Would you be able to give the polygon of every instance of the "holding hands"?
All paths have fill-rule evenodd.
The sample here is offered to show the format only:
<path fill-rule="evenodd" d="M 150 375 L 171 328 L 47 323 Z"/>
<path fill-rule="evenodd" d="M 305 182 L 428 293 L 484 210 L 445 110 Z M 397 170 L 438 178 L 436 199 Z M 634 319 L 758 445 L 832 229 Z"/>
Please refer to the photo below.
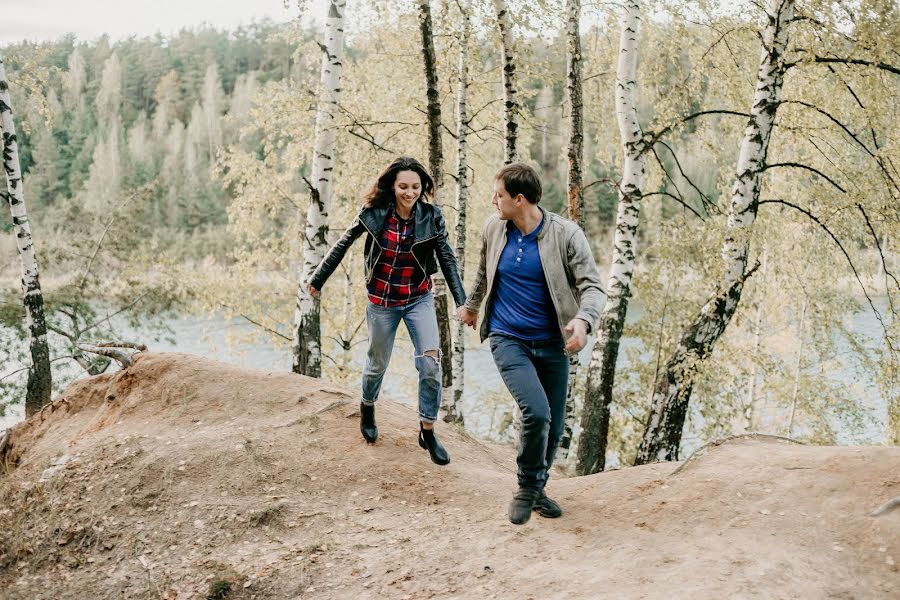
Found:
<path fill-rule="evenodd" d="M 456 312 L 457 319 L 467 325 L 473 328 L 473 330 L 476 329 L 477 313 L 471 311 L 464 306 L 460 306 Z"/>
<path fill-rule="evenodd" d="M 568 353 L 573 354 L 578 352 L 587 344 L 587 322 L 579 318 L 574 318 L 565 326 L 565 331 L 571 335 L 565 345 L 565 349 Z"/>

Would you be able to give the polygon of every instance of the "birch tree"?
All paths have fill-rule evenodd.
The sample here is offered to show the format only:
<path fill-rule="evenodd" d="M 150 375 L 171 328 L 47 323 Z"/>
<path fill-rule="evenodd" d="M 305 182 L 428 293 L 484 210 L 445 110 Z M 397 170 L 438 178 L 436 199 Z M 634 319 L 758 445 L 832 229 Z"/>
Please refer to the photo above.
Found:
<path fill-rule="evenodd" d="M 502 79 L 504 90 L 505 131 L 505 155 L 504 162 L 508 164 L 518 160 L 517 144 L 519 108 L 518 101 L 516 70 L 516 60 L 514 40 L 512 33 L 512 25 L 506 0 L 492 0 L 497 19 L 501 47 L 502 69 Z"/>
<path fill-rule="evenodd" d="M 615 369 L 631 291 L 636 252 L 637 234 L 645 168 L 645 147 L 637 113 L 637 101 L 635 93 L 640 17 L 640 8 L 638 2 L 630 0 L 625 3 L 625 13 L 622 19 L 616 78 L 616 113 L 624 161 L 624 169 L 619 192 L 612 257 L 607 289 L 608 297 L 598 325 L 597 338 L 591 353 L 581 423 L 576 470 L 581 475 L 598 472 L 605 467 L 605 461 Z"/>
<path fill-rule="evenodd" d="M 10 208 L 22 270 L 22 287 L 26 321 L 30 336 L 30 349 L 32 365 L 28 375 L 25 403 L 25 415 L 29 416 L 51 401 L 52 380 L 42 291 L 40 286 L 38 265 L 29 222 L 26 210 L 15 125 L 13 119 L 11 101 L 4 63 L 0 57 L 0 130 L 3 140 L 3 160 L 6 177 L 6 190 L 3 194 Z"/>
<path fill-rule="evenodd" d="M 315 140 L 312 160 L 311 179 L 308 183 L 310 190 L 310 197 L 305 227 L 303 266 L 297 293 L 292 336 L 292 370 L 296 373 L 317 377 L 321 375 L 322 352 L 320 318 L 320 300 L 309 295 L 305 286 L 326 254 L 329 226 L 329 213 L 332 201 L 334 155 L 336 144 L 336 125 L 340 92 L 343 49 L 344 23 L 346 0 L 330 0 L 325 27 L 320 81 L 321 93 L 317 107 Z"/>
<path fill-rule="evenodd" d="M 459 49 L 457 69 L 458 86 L 457 93 L 456 129 L 457 147 L 456 180 L 457 184 L 456 207 L 457 216 L 455 228 L 456 243 L 455 250 L 460 277 L 464 278 L 466 233 L 468 194 L 467 130 L 469 126 L 468 113 L 468 52 L 471 27 L 467 7 L 460 5 L 462 23 L 459 38 Z M 461 321 L 456 321 L 453 354 L 453 379 L 454 383 L 452 399 L 447 408 L 448 418 L 463 424 L 465 418 L 460 410 L 464 391 L 465 351 L 465 324 Z"/>
<path fill-rule="evenodd" d="M 788 42 L 788 26 L 794 15 L 794 0 L 769 0 L 766 7 L 766 22 L 761 33 L 762 47 L 750 116 L 740 148 L 728 215 L 728 234 L 723 246 L 724 275 L 715 293 L 684 331 L 674 351 L 656 381 L 645 431 L 634 464 L 643 464 L 657 460 L 677 460 L 683 426 L 693 384 L 692 379 L 698 362 L 706 358 L 727 327 L 738 306 L 746 279 L 753 273 L 755 267 L 747 269 L 751 228 L 757 216 L 761 176 L 766 167 L 766 158 L 775 117 L 779 104 L 786 68 L 784 59 Z"/>
<path fill-rule="evenodd" d="M 441 206 L 444 182 L 443 171 L 443 151 L 441 135 L 441 110 L 437 74 L 437 61 L 435 51 L 430 2 L 426 0 L 419 0 L 419 17 L 426 84 L 428 129 L 429 135 L 429 167 L 435 183 L 435 197 L 437 205 Z M 444 388 L 450 387 L 453 382 L 452 347 L 448 301 L 446 291 L 447 285 L 441 272 L 433 274 L 435 306 L 440 335 L 441 352 L 442 384 Z"/>
<path fill-rule="evenodd" d="M 569 128 L 567 194 L 568 217 L 584 229 L 585 220 L 584 215 L 583 180 L 583 140 L 584 136 L 582 94 L 582 55 L 579 24 L 581 9 L 581 0 L 566 0 L 567 75 L 568 107 L 570 115 Z"/>
<path fill-rule="evenodd" d="M 566 0 L 567 82 L 569 118 L 569 126 L 567 186 L 567 199 L 568 217 L 583 229 L 585 228 L 582 167 L 583 163 L 583 136 L 584 138 L 582 95 L 582 58 L 579 23 L 581 10 L 581 0 Z M 569 357 L 569 375 L 565 414 L 565 425 L 558 452 L 561 461 L 566 461 L 572 441 L 576 409 L 575 400 L 577 370 L 580 362 L 578 352 Z"/>

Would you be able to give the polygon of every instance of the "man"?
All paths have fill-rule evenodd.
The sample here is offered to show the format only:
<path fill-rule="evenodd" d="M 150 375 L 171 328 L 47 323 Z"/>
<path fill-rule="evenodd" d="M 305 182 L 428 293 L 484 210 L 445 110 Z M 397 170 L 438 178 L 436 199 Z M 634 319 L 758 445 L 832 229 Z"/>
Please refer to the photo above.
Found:
<path fill-rule="evenodd" d="M 605 299 L 600 277 L 585 235 L 576 224 L 539 207 L 542 189 L 536 170 L 522 162 L 503 166 L 496 175 L 492 201 L 499 215 L 488 219 L 484 227 L 479 269 L 472 293 L 456 314 L 460 320 L 475 328 L 479 306 L 487 299 L 480 330 L 481 341 L 489 337 L 493 358 L 507 387 L 521 409 L 522 419 L 517 464 L 518 489 L 509 507 L 509 520 L 515 524 L 527 523 L 533 510 L 545 517 L 554 518 L 562 514 L 559 505 L 545 494 L 544 490 L 563 430 L 569 366 L 568 353 L 577 353 L 585 346 L 587 336 L 599 318 Z"/>

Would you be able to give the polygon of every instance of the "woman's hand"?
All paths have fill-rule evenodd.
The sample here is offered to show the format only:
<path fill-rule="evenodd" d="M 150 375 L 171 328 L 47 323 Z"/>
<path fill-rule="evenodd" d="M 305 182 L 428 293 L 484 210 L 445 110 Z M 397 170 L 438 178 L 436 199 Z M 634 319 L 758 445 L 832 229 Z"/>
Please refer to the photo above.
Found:
<path fill-rule="evenodd" d="M 311 283 L 307 283 L 306 286 L 306 290 L 311 297 L 319 297 L 321 292 L 317 289 L 313 287 Z"/>

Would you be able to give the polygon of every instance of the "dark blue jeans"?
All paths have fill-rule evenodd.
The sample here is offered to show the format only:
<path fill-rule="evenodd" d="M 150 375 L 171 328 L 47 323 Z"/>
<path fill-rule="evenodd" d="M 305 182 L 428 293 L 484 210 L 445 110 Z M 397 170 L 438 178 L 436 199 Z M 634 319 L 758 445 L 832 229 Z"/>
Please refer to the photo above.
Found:
<path fill-rule="evenodd" d="M 516 401 L 522 413 L 517 474 L 519 486 L 539 490 L 544 488 L 564 429 L 565 407 L 569 369 L 569 360 L 561 340 L 534 342 L 525 341 L 499 334 L 491 334 L 489 339 L 492 355 L 505 384 Z"/>

